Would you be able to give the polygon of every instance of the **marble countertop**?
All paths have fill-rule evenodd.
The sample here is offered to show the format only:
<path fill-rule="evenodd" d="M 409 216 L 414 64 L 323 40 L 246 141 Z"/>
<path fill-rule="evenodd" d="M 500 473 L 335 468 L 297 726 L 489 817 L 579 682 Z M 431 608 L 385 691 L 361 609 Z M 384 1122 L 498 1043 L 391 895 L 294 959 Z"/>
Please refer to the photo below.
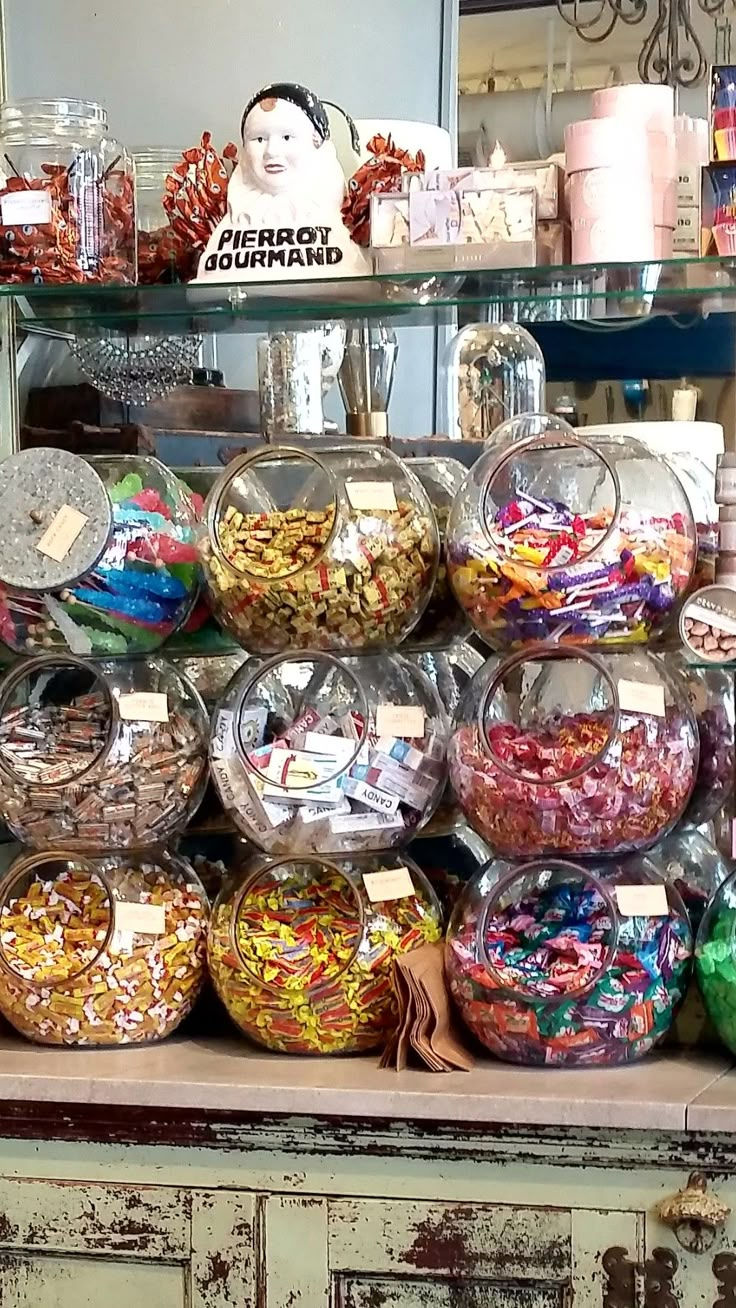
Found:
<path fill-rule="evenodd" d="M 413 1070 L 400 1073 L 378 1069 L 376 1058 L 298 1058 L 261 1053 L 237 1038 L 174 1038 L 160 1045 L 104 1050 L 51 1049 L 34 1046 L 12 1036 L 0 1037 L 0 1101 L 119 1106 L 125 1108 L 190 1108 L 197 1111 L 323 1117 L 420 1120 L 481 1124 L 685 1131 L 736 1131 L 736 1073 L 728 1056 L 665 1052 L 628 1067 L 572 1070 L 516 1067 L 493 1061 L 479 1061 L 471 1072 L 439 1075 Z"/>

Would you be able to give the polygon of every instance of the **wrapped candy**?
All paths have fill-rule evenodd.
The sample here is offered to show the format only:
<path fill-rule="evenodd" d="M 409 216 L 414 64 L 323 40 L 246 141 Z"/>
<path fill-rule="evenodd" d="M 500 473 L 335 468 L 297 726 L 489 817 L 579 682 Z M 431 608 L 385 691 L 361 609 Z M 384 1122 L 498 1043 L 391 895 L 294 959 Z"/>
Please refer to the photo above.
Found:
<path fill-rule="evenodd" d="M 696 716 L 700 743 L 698 772 L 695 786 L 683 820 L 693 826 L 699 826 L 712 820 L 726 805 L 733 794 L 736 764 L 736 711 L 733 674 L 714 667 L 694 665 L 680 650 L 663 653 L 659 656 L 670 674 L 684 682 L 690 704 Z"/>
<path fill-rule="evenodd" d="M 736 1051 L 736 873 L 732 872 L 728 879 L 719 887 L 702 920 L 696 941 L 695 968 L 697 981 L 708 1015 L 720 1039 L 732 1053 Z"/>
<path fill-rule="evenodd" d="M 465 889 L 448 928 L 445 961 L 449 989 L 461 1018 L 477 1039 L 501 1059 L 528 1065 L 576 1066 L 617 1064 L 641 1059 L 666 1035 L 687 982 L 692 954 L 692 936 L 685 908 L 676 891 L 663 882 L 645 859 L 585 866 L 542 859 L 522 866 L 494 861 Z"/>

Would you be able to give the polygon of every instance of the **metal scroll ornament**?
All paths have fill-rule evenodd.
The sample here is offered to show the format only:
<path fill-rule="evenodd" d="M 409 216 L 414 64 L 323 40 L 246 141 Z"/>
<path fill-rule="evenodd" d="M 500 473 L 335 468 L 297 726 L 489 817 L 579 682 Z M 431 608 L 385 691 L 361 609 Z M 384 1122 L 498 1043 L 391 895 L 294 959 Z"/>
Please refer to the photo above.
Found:
<path fill-rule="evenodd" d="M 693 23 L 692 0 L 658 0 L 650 7 L 650 0 L 599 0 L 592 13 L 588 3 L 581 12 L 581 0 L 557 0 L 557 7 L 562 18 L 584 40 L 592 44 L 602 43 L 610 36 L 619 22 L 634 27 L 646 20 L 652 6 L 657 10 L 654 24 L 644 41 L 638 60 L 638 70 L 641 81 L 684 87 L 699 85 L 704 79 L 708 68 L 708 58 Z M 727 0 L 694 0 L 705 16 L 715 17 L 725 11 Z"/>

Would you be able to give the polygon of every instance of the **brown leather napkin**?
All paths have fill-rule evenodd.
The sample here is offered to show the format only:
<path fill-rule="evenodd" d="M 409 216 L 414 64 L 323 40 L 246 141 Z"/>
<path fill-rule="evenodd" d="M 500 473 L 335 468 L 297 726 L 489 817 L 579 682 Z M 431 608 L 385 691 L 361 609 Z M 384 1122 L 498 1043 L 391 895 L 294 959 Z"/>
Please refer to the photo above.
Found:
<path fill-rule="evenodd" d="M 387 1045 L 379 1066 L 404 1070 L 412 1052 L 412 1062 L 418 1062 L 432 1071 L 470 1070 L 475 1060 L 463 1044 L 454 1021 L 444 975 L 443 944 L 439 942 L 427 945 L 397 958 L 394 963 L 393 982 L 398 1008 L 397 1026 Z"/>

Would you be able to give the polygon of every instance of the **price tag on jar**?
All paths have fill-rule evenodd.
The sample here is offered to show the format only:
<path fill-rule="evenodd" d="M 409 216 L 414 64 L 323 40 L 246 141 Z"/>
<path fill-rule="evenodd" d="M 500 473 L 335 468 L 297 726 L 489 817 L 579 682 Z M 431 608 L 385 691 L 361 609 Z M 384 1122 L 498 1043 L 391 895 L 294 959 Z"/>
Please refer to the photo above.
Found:
<path fill-rule="evenodd" d="M 165 905 L 159 905 L 134 901 L 115 900 L 114 920 L 116 932 L 156 936 L 166 935 L 166 914 Z"/>
<path fill-rule="evenodd" d="M 616 901 L 621 915 L 629 917 L 669 917 L 669 909 L 666 886 L 662 884 L 644 884 L 642 885 L 620 885 L 615 888 Z"/>
<path fill-rule="evenodd" d="M 5 195 L 0 204 L 0 216 L 3 226 L 34 226 L 47 225 L 52 222 L 52 198 L 47 190 L 37 190 L 25 189 Z"/>
<path fill-rule="evenodd" d="M 351 505 L 355 510 L 362 511 L 379 510 L 396 511 L 398 507 L 393 483 L 387 481 L 363 482 L 349 482 L 345 484 L 347 493 Z"/>
<path fill-rule="evenodd" d="M 379 737 L 384 736 L 419 738 L 425 737 L 425 713 L 421 707 L 410 705 L 378 704 L 376 711 L 376 731 Z"/>
<path fill-rule="evenodd" d="M 58 562 L 63 562 L 88 521 L 88 517 L 73 506 L 63 505 L 55 515 L 52 521 L 35 546 L 38 552 Z"/>
<path fill-rule="evenodd" d="M 169 714 L 168 697 L 166 693 L 146 692 L 132 692 L 119 695 L 118 708 L 121 719 L 128 721 L 138 721 L 164 723 L 169 722 Z"/>
<path fill-rule="evenodd" d="M 406 866 L 394 869 L 386 869 L 376 872 L 363 874 L 363 881 L 366 892 L 371 903 L 378 903 L 405 898 L 414 894 L 414 887 L 410 871 Z"/>
<path fill-rule="evenodd" d="M 666 712 L 664 687 L 653 683 L 632 681 L 623 679 L 618 681 L 618 688 L 619 706 L 622 712 L 626 712 L 664 717 Z"/>

